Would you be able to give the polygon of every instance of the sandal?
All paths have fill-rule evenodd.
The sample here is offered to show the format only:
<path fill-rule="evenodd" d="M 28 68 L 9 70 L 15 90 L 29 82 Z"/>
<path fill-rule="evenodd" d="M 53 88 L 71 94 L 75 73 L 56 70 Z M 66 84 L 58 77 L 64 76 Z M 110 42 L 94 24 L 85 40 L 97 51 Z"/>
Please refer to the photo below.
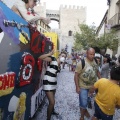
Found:
<path fill-rule="evenodd" d="M 87 112 L 86 111 L 85 116 L 88 118 L 90 118 L 90 114 Z"/>
<path fill-rule="evenodd" d="M 84 118 L 80 117 L 80 120 L 84 120 Z"/>

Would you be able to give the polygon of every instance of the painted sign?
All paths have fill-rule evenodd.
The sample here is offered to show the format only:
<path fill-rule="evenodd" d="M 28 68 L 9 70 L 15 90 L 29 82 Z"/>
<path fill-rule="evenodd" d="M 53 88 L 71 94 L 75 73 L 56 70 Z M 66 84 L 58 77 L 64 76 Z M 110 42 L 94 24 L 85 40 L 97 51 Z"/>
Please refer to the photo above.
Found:
<path fill-rule="evenodd" d="M 15 86 L 15 73 L 13 72 L 10 72 L 0 75 L 0 97 L 11 93 L 13 90 Z"/>

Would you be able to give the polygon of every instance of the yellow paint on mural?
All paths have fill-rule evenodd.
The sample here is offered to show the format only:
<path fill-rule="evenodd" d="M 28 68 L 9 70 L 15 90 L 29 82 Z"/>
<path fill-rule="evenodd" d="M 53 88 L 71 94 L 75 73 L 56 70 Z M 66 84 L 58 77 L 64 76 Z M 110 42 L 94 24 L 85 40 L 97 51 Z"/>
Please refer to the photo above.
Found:
<path fill-rule="evenodd" d="M 23 44 L 27 44 L 28 42 L 24 36 L 20 33 L 19 35 L 19 39 Z"/>
<path fill-rule="evenodd" d="M 24 92 L 23 91 L 20 95 L 19 101 L 18 104 L 17 109 L 14 114 L 13 120 L 24 120 L 24 116 L 26 108 L 26 103 L 25 105 L 26 101 L 26 93 Z"/>
<path fill-rule="evenodd" d="M 56 51 L 54 54 L 54 55 L 57 59 L 59 54 L 59 50 L 58 45 L 59 47 L 58 39 L 58 35 L 56 33 L 52 32 L 51 32 L 44 33 L 45 36 L 49 38 L 50 38 L 50 39 L 53 43 L 55 51 Z"/>
<path fill-rule="evenodd" d="M 13 91 L 14 87 L 9 88 L 4 90 L 0 90 L 0 97 L 9 94 Z M 0 83 L 1 84 L 1 83 Z M 0 85 L 1 86 L 1 85 Z"/>

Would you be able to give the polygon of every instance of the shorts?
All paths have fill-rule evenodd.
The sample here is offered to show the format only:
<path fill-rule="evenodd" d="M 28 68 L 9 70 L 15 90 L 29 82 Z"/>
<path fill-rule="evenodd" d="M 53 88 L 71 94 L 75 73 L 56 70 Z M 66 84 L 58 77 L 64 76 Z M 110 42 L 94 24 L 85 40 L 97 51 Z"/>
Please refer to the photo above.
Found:
<path fill-rule="evenodd" d="M 96 119 L 109 120 L 113 120 L 113 115 L 107 115 L 104 113 L 102 111 L 99 107 L 96 102 L 94 102 L 95 110 L 94 117 L 98 118 Z"/>
<path fill-rule="evenodd" d="M 76 65 L 73 65 L 73 68 L 76 69 Z"/>
<path fill-rule="evenodd" d="M 87 109 L 88 105 L 88 95 L 89 89 L 85 89 L 81 88 L 80 90 L 79 97 L 79 104 L 80 108 Z"/>

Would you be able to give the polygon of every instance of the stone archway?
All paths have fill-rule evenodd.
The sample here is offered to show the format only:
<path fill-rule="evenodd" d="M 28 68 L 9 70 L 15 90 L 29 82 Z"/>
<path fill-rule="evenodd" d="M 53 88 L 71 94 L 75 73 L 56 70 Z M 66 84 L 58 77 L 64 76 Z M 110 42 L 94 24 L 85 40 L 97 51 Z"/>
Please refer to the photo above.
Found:
<path fill-rule="evenodd" d="M 50 18 L 50 19 L 58 22 L 59 24 L 60 20 L 60 15 L 58 10 L 46 10 L 46 16 Z"/>

